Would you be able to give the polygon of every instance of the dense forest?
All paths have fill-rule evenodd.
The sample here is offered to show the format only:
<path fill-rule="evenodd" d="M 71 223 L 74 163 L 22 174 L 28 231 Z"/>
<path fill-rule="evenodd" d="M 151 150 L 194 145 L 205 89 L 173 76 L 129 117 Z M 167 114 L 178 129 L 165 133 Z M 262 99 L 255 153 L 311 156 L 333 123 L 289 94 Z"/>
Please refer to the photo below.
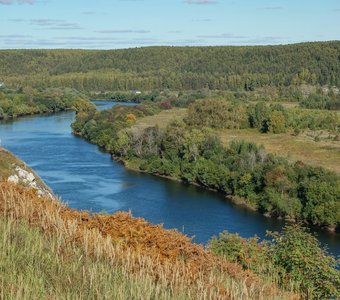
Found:
<path fill-rule="evenodd" d="M 340 180 L 339 176 L 322 168 L 311 167 L 301 162 L 293 164 L 284 159 L 267 153 L 263 148 L 251 143 L 240 141 L 234 141 L 228 147 L 224 147 L 219 139 L 210 128 L 214 126 L 202 123 L 198 125 L 192 122 L 190 118 L 172 123 L 164 130 L 155 127 L 128 130 L 135 123 L 137 118 L 155 114 L 164 109 L 169 109 L 167 102 L 154 103 L 149 101 L 140 105 L 131 107 L 119 106 L 112 109 L 99 112 L 93 110 L 87 111 L 80 111 L 75 122 L 72 126 L 75 134 L 82 136 L 104 148 L 119 159 L 127 163 L 134 168 L 152 174 L 174 178 L 192 184 L 196 184 L 219 191 L 230 196 L 236 201 L 240 201 L 261 212 L 272 216 L 306 221 L 311 224 L 338 230 L 340 225 Z M 278 114 L 279 110 L 272 110 L 276 121 L 275 127 L 272 120 L 269 124 L 269 130 L 280 129 L 283 114 Z M 194 109 L 202 105 L 195 106 L 199 101 L 191 105 Z"/>
<path fill-rule="evenodd" d="M 150 91 L 157 89 L 186 90 L 195 90 L 203 88 L 226 90 L 242 90 L 249 91 L 266 86 L 286 86 L 303 84 L 340 86 L 340 42 L 321 42 L 274 46 L 178 47 L 153 47 L 117 50 L 0 50 L 0 79 L 9 87 L 27 86 L 38 87 L 71 87 L 83 91 L 127 90 L 138 89 Z"/>

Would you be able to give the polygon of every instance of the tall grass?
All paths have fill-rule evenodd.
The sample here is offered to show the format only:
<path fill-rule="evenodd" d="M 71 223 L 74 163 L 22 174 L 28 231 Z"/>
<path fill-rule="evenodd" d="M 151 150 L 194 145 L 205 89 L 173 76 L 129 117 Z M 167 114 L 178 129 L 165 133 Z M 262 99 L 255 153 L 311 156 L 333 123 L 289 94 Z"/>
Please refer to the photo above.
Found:
<path fill-rule="evenodd" d="M 189 239 L 176 232 L 165 230 L 159 226 L 153 226 L 140 219 L 133 219 L 127 214 L 122 213 L 112 216 L 91 215 L 68 209 L 58 201 L 47 198 L 39 198 L 34 191 L 6 183 L 0 183 L 0 295 L 2 299 L 297 299 L 296 295 L 279 290 L 275 285 L 256 276 L 250 272 L 244 272 L 238 264 L 228 264 L 197 245 L 192 244 Z"/>
<path fill-rule="evenodd" d="M 56 237 L 46 238 L 37 229 L 33 229 L 24 224 L 17 223 L 12 219 L 0 220 L 0 234 L 1 238 L 0 249 L 1 262 L 0 275 L 0 299 L 135 299 L 139 298 L 150 299 L 169 299 L 173 298 L 171 291 L 156 284 L 151 276 L 143 276 L 139 277 L 129 274 L 125 268 L 113 267 L 101 258 L 88 257 L 80 248 L 73 245 L 68 245 Z M 185 295 L 179 293 L 176 298 L 185 300 Z"/>

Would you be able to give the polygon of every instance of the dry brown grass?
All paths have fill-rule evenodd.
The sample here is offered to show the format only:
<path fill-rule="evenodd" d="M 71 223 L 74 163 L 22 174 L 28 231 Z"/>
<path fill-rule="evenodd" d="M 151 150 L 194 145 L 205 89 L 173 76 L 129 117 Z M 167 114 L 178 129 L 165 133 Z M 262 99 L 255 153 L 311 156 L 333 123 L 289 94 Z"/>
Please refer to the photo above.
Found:
<path fill-rule="evenodd" d="M 141 277 L 146 276 L 151 277 L 160 289 L 169 289 L 172 295 L 176 295 L 181 291 L 188 291 L 188 299 L 298 299 L 297 295 L 281 291 L 272 283 L 267 282 L 248 271 L 243 271 L 239 265 L 228 263 L 204 249 L 201 245 L 192 244 L 189 238 L 173 230 L 166 230 L 158 225 L 152 225 L 142 219 L 133 218 L 127 213 L 119 213 L 107 216 L 95 214 L 91 215 L 87 213 L 69 209 L 58 201 L 47 198 L 41 198 L 37 196 L 35 191 L 7 183 L 0 183 L 0 213 L 3 218 L 9 218 L 23 221 L 32 226 L 39 229 L 48 236 L 56 236 L 60 242 L 60 255 L 63 255 L 63 244 L 73 244 L 84 249 L 85 255 L 107 260 L 113 267 L 123 267 L 126 272 Z"/>
<path fill-rule="evenodd" d="M 263 145 L 268 152 L 287 158 L 291 162 L 301 161 L 307 164 L 323 167 L 334 172 L 340 173 L 340 142 L 329 140 L 322 140 L 319 142 L 315 142 L 312 137 L 305 134 L 295 136 L 290 133 L 278 134 L 262 134 L 256 129 L 245 129 L 239 130 L 228 129 L 217 131 L 224 144 L 228 144 L 233 140 L 238 139 L 253 142 L 259 145 Z"/>
<path fill-rule="evenodd" d="M 33 173 L 35 177 L 37 182 L 37 186 L 52 193 L 50 189 L 33 170 L 22 161 L 10 152 L 5 149 L 1 147 L 0 148 L 0 181 L 7 181 L 8 177 L 12 175 L 16 174 L 15 168 L 18 166 L 23 169 L 30 173 Z"/>
<path fill-rule="evenodd" d="M 174 108 L 167 110 L 163 110 L 158 114 L 152 116 L 148 116 L 143 118 L 138 119 L 136 123 L 132 128 L 133 129 L 144 129 L 149 127 L 158 126 L 161 128 L 165 128 L 171 121 L 177 120 L 181 120 L 186 116 L 187 110 L 188 109 L 182 108 Z"/>
<path fill-rule="evenodd" d="M 22 168 L 26 168 L 26 165 L 12 154 L 8 151 L 1 147 L 0 148 L 0 180 L 6 180 L 9 176 L 14 174 L 15 173 L 15 169 L 14 165 L 16 165 Z"/>

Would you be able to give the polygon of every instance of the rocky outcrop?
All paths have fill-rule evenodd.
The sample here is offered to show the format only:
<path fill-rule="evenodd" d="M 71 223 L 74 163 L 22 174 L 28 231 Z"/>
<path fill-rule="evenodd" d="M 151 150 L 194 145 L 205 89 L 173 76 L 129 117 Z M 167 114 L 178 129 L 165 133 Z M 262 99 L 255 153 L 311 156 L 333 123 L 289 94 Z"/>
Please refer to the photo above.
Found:
<path fill-rule="evenodd" d="M 5 181 L 30 188 L 35 189 L 39 196 L 47 196 L 52 198 L 56 198 L 53 194 L 52 190 L 48 187 L 38 175 L 28 166 L 24 162 L 7 150 L 1 147 L 0 148 L 0 181 Z"/>
<path fill-rule="evenodd" d="M 7 181 L 12 183 L 24 185 L 25 186 L 37 190 L 38 195 L 41 196 L 48 196 L 52 198 L 54 198 L 52 194 L 43 184 L 39 184 L 37 179 L 35 175 L 31 172 L 22 168 L 19 166 L 13 166 L 13 167 L 15 174 L 12 175 L 8 177 Z"/>

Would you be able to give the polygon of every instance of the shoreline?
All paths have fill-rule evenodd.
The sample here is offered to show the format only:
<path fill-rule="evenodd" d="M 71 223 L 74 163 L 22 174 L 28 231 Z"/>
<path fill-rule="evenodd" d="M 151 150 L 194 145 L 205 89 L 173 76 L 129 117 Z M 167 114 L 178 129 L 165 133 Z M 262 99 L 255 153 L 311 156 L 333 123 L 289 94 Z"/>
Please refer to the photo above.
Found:
<path fill-rule="evenodd" d="M 31 117 L 48 115 L 52 115 L 64 112 L 72 111 L 76 111 L 74 109 L 70 108 L 65 108 L 67 109 L 63 109 L 54 111 L 41 112 L 33 113 L 22 114 L 14 116 L 5 116 L 2 118 L 0 118 L 0 122 L 5 122 L 19 120 L 17 119 Z"/>
<path fill-rule="evenodd" d="M 258 213 L 263 216 L 267 218 L 275 219 L 283 221 L 287 223 L 300 223 L 310 229 L 314 229 L 324 231 L 334 236 L 340 237 L 340 231 L 337 231 L 337 227 L 317 226 L 313 225 L 304 220 L 288 217 L 278 217 L 273 214 L 267 213 L 263 213 L 254 206 L 249 203 L 248 204 L 246 199 L 238 196 L 231 195 L 227 195 L 216 189 L 206 187 L 197 183 L 188 183 L 180 179 L 175 177 L 157 174 L 150 173 L 131 166 L 128 161 L 126 161 L 118 157 L 107 151 L 103 148 L 100 148 L 111 155 L 111 159 L 119 163 L 124 166 L 127 170 L 161 178 L 169 180 L 179 182 L 177 183 L 185 184 L 201 188 L 224 196 L 225 200 L 229 201 L 233 204 L 247 209 Z M 83 138 L 82 136 L 76 135 L 77 136 Z"/>

